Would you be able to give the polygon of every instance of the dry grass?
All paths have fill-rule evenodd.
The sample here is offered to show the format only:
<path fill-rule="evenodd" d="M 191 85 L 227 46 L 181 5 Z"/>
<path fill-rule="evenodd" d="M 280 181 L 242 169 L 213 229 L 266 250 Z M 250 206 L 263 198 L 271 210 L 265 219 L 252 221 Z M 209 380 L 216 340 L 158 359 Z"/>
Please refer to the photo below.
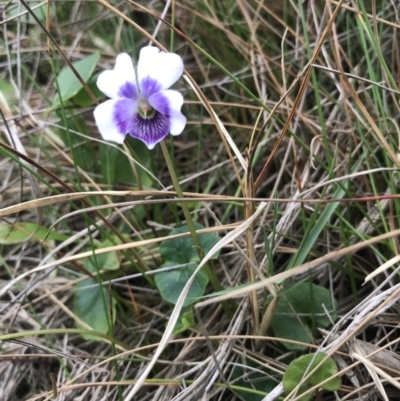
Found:
<path fill-rule="evenodd" d="M 291 360 L 302 353 L 284 348 L 270 326 L 281 291 L 298 282 L 312 282 L 328 289 L 338 303 L 338 319 L 326 328 L 314 327 L 314 338 L 304 353 L 318 350 L 335 358 L 343 384 L 336 393 L 312 389 L 317 400 L 394 400 L 398 398 L 400 370 L 398 336 L 400 202 L 397 194 L 399 163 L 400 10 L 395 1 L 289 1 L 233 0 L 224 2 L 188 0 L 108 3 L 103 0 L 49 3 L 50 18 L 40 18 L 60 48 L 48 41 L 45 32 L 18 1 L 2 2 L 0 87 L 1 93 L 0 223 L 12 227 L 23 222 L 33 222 L 66 235 L 63 240 L 43 239 L 32 231 L 19 243 L 0 245 L 0 400 L 141 400 L 221 400 L 270 401 L 283 395 L 282 376 Z M 185 198 L 178 197 L 159 147 L 150 153 L 125 146 L 121 148 L 101 142 L 92 116 L 93 106 L 49 109 L 55 93 L 54 78 L 67 59 L 73 62 L 98 51 L 102 57 L 96 72 L 111 67 L 120 50 L 136 56 L 139 48 L 147 44 L 155 32 L 158 45 L 182 55 L 187 75 L 176 85 L 184 94 L 188 124 L 182 136 L 166 139 Z M 195 325 L 174 337 L 171 333 L 182 303 L 174 307 L 163 301 L 153 281 L 162 262 L 158 246 L 183 218 L 182 205 L 187 203 L 193 218 L 222 239 L 216 248 L 222 252 L 210 265 L 224 293 L 207 286 L 209 296 L 195 305 Z M 84 340 L 75 324 L 91 329 L 75 314 L 73 304 L 76 285 L 90 274 L 84 261 L 106 237 L 120 240 L 95 254 L 118 252 L 119 269 L 108 274 L 104 287 L 112 289 L 117 301 L 115 326 L 96 341 Z M 104 151 L 130 162 L 130 181 L 117 176 L 113 182 L 106 182 L 101 165 Z M 142 163 L 153 175 L 142 184 L 138 178 Z"/>

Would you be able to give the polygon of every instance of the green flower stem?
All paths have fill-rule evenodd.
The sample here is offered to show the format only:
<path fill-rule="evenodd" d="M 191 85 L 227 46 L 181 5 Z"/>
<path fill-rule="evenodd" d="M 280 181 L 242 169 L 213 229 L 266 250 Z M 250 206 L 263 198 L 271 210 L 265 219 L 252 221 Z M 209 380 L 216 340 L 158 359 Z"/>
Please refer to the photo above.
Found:
<path fill-rule="evenodd" d="M 182 190 L 177 176 L 170 156 L 166 145 L 164 141 L 160 142 L 161 147 L 176 193 L 179 198 L 184 198 Z M 186 203 L 182 202 L 181 204 L 186 221 L 194 244 L 201 260 L 204 258 L 204 253 L 202 248 L 196 231 L 188 208 Z M 207 275 L 215 291 L 220 291 L 223 289 L 220 284 L 215 274 L 208 263 L 203 266 Z"/>

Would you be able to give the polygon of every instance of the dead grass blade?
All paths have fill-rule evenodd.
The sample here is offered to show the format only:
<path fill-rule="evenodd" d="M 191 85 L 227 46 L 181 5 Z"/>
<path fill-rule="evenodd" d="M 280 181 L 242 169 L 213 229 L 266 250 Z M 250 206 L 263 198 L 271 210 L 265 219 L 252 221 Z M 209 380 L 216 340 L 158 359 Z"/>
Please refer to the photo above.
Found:
<path fill-rule="evenodd" d="M 199 270 L 210 260 L 213 255 L 246 231 L 254 222 L 259 216 L 267 204 L 263 202 L 259 206 L 257 210 L 252 217 L 244 222 L 223 238 L 207 253 L 186 284 L 182 291 L 172 312 L 166 328 L 160 341 L 160 343 L 151 360 L 144 371 L 139 378 L 137 382 L 125 398 L 125 401 L 131 401 L 142 385 L 160 356 L 166 346 L 179 317 L 180 312 L 189 290 Z"/>
<path fill-rule="evenodd" d="M 314 260 L 284 272 L 248 285 L 248 286 L 231 291 L 227 294 L 222 295 L 197 303 L 195 307 L 202 307 L 217 302 L 221 302 L 228 299 L 244 295 L 252 291 L 261 289 L 270 284 L 275 283 L 279 283 L 286 279 L 308 271 L 334 259 L 349 254 L 351 254 L 361 249 L 384 240 L 400 235 L 400 229 L 395 230 L 347 247 L 330 253 Z"/>

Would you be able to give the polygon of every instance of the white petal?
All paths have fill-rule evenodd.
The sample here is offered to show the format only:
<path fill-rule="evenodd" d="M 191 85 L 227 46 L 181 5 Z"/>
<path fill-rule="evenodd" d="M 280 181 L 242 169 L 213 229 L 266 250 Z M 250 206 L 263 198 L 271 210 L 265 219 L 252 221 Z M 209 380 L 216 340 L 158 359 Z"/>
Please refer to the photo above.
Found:
<path fill-rule="evenodd" d="M 156 81 L 159 85 L 158 89 L 146 95 L 143 90 L 142 93 L 146 98 L 157 91 L 167 89 L 179 79 L 183 72 L 183 62 L 180 56 L 176 54 L 161 52 L 157 47 L 147 46 L 141 49 L 138 64 L 137 75 L 138 73 L 138 80 L 142 90 L 142 83 L 148 80 Z"/>
<path fill-rule="evenodd" d="M 125 96 L 121 93 L 121 89 L 128 85 L 132 89 L 132 84 L 135 88 L 135 91 L 137 95 L 136 84 L 136 77 L 131 58 L 128 54 L 122 53 L 117 56 L 115 66 L 113 70 L 109 70 L 102 72 L 99 76 L 97 80 L 97 85 L 100 90 L 106 95 L 111 98 L 124 97 L 129 97 Z"/>
<path fill-rule="evenodd" d="M 176 135 L 180 135 L 183 131 L 186 125 L 187 120 L 185 116 L 179 111 L 175 111 L 171 114 L 170 119 L 170 134 L 176 136 Z"/>
<path fill-rule="evenodd" d="M 186 124 L 186 118 L 180 111 L 184 101 L 182 96 L 180 92 L 173 90 L 167 90 L 165 91 L 159 92 L 151 96 L 148 100 L 149 104 L 156 110 L 162 114 L 167 116 L 169 120 L 170 124 L 170 133 L 173 135 L 177 135 L 181 134 Z"/>
<path fill-rule="evenodd" d="M 121 99 L 111 99 L 101 104 L 95 108 L 94 112 L 94 116 L 96 124 L 103 139 L 107 141 L 115 142 L 121 144 L 123 143 L 125 139 L 126 133 L 121 133 L 120 129 L 119 129 L 115 119 L 115 108 L 117 103 Z"/>

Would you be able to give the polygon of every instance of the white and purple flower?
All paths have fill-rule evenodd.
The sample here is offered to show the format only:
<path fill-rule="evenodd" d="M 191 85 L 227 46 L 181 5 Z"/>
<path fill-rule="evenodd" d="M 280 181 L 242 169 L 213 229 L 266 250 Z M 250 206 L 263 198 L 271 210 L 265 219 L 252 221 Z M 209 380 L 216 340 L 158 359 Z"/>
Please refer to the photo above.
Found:
<path fill-rule="evenodd" d="M 186 124 L 186 118 L 180 111 L 183 104 L 183 98 L 179 91 L 167 89 L 179 79 L 183 72 L 183 63 L 181 57 L 176 54 L 162 52 L 157 48 L 150 45 L 141 49 L 136 72 L 129 54 L 124 53 L 118 54 L 114 69 L 102 72 L 98 77 L 97 86 L 110 99 L 96 107 L 94 111 L 94 117 L 98 128 L 104 140 L 122 144 L 127 134 L 144 142 L 149 149 L 153 149 L 156 144 L 164 139 L 168 134 L 179 135 L 183 130 Z"/>

